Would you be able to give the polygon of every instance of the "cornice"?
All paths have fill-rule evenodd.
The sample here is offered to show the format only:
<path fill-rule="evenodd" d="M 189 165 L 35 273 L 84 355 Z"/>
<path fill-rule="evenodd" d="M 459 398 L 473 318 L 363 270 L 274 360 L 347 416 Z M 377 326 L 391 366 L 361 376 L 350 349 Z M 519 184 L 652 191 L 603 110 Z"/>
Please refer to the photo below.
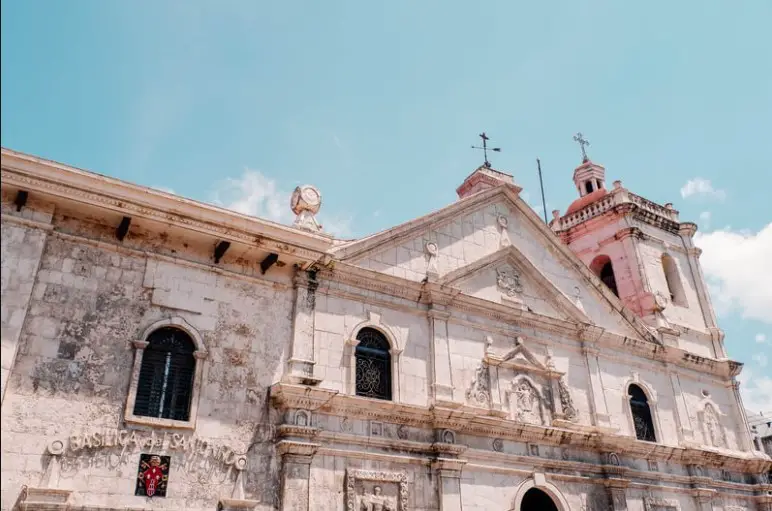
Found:
<path fill-rule="evenodd" d="M 307 232 L 166 193 L 16 152 L 2 148 L 2 183 L 61 199 L 106 209 L 128 216 L 150 219 L 222 239 L 253 245 L 261 245 L 272 251 L 304 259 L 317 260 L 331 247 L 333 242 L 331 237 Z"/>
<path fill-rule="evenodd" d="M 654 460 L 716 466 L 750 473 L 754 473 L 769 465 L 769 461 L 737 452 L 715 453 L 692 447 L 683 447 L 645 442 L 585 426 L 575 428 L 542 426 L 520 423 L 492 415 L 480 415 L 479 410 L 466 407 L 454 408 L 426 407 L 376 400 L 341 394 L 331 390 L 281 383 L 271 386 L 272 403 L 280 409 L 306 409 L 332 415 L 428 428 L 448 428 L 458 433 L 549 445 L 574 446 L 578 448 L 607 452 L 623 452 L 628 456 Z M 321 431 L 318 438 L 326 438 L 329 434 Z M 340 438 L 341 434 L 335 433 L 333 438 Z"/>

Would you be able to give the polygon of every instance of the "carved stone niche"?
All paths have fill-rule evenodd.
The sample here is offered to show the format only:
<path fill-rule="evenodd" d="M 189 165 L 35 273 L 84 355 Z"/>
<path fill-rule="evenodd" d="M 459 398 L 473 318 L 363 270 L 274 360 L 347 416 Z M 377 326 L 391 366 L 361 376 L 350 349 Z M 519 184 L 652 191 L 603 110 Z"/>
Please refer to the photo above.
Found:
<path fill-rule="evenodd" d="M 514 340 L 514 347 L 502 356 L 488 351 L 482 361 L 495 370 L 494 382 L 496 387 L 501 389 L 508 399 L 509 416 L 515 421 L 546 426 L 552 425 L 555 419 L 564 423 L 576 420 L 578 415 L 573 403 L 564 373 L 557 371 L 552 363 L 552 356 L 548 353 L 547 364 L 540 362 L 526 346 L 523 338 L 519 337 Z M 500 380 L 510 383 L 502 385 Z"/>
<path fill-rule="evenodd" d="M 408 511 L 408 489 L 407 474 L 403 472 L 389 472 L 368 470 L 348 469 L 346 473 L 346 511 Z"/>

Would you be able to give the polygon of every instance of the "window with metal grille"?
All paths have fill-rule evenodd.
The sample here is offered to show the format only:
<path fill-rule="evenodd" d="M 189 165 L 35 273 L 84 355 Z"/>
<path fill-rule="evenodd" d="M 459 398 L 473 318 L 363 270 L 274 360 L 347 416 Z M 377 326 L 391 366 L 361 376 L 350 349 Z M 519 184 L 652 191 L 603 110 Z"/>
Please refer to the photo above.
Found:
<path fill-rule="evenodd" d="M 196 349 L 194 342 L 186 333 L 176 328 L 164 327 L 153 332 L 148 338 L 148 344 L 143 353 L 133 415 L 185 421 L 189 421 L 191 399 L 192 395 L 196 361 L 193 353 Z"/>
<path fill-rule="evenodd" d="M 357 335 L 358 344 L 355 351 L 356 367 L 356 395 L 378 399 L 391 400 L 392 396 L 391 385 L 391 359 L 389 342 L 383 334 L 374 328 L 362 328 Z"/>
<path fill-rule="evenodd" d="M 648 400 L 643 390 L 637 385 L 631 384 L 628 391 L 630 399 L 630 405 L 637 439 L 656 443 L 656 439 L 652 416 Z"/>

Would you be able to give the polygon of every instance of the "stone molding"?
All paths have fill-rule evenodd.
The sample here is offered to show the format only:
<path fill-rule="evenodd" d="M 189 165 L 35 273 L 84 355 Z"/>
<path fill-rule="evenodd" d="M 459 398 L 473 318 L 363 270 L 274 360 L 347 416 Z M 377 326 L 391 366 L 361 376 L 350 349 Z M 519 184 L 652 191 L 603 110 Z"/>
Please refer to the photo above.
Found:
<path fill-rule="evenodd" d="M 455 290 L 432 283 L 418 283 L 339 262 L 334 272 L 327 269 L 320 270 L 319 279 L 322 283 L 318 291 L 368 303 L 369 299 L 365 296 L 364 291 L 374 291 L 416 302 L 431 295 L 431 301 L 440 301 L 439 297 L 447 295 L 448 310 L 451 314 L 448 322 L 463 323 L 453 312 L 473 314 L 506 324 L 532 328 L 561 335 L 584 336 L 595 339 L 599 347 L 608 347 L 631 353 L 656 362 L 667 362 L 679 367 L 687 368 L 721 377 L 727 377 L 737 371 L 737 363 L 726 359 L 712 359 L 695 355 L 680 348 L 662 345 L 644 325 L 646 337 L 638 339 L 612 333 L 587 324 L 546 317 L 482 299 L 462 294 Z M 362 294 L 335 290 L 325 285 L 324 280 L 347 284 L 362 290 Z M 625 309 L 620 309 L 628 321 L 638 322 L 637 316 Z M 428 313 L 424 310 L 417 310 L 413 307 L 412 313 L 424 315 Z M 486 326 L 475 323 L 474 327 L 486 331 Z M 382 305 L 394 308 L 394 304 L 383 301 Z"/>
<path fill-rule="evenodd" d="M 587 449 L 608 452 L 624 452 L 629 456 L 655 460 L 704 465 L 708 463 L 730 467 L 739 471 L 757 473 L 769 464 L 768 460 L 735 452 L 721 453 L 717 459 L 715 452 L 706 451 L 698 447 L 683 447 L 640 441 L 633 437 L 614 434 L 591 427 L 573 428 L 535 425 L 519 423 L 492 415 L 480 415 L 480 408 L 462 407 L 451 409 L 436 406 L 432 408 L 371 399 L 341 394 L 335 391 L 314 387 L 277 383 L 270 388 L 274 406 L 282 409 L 295 408 L 314 409 L 326 414 L 430 428 L 447 428 L 459 433 L 550 445 L 573 445 Z M 419 444 L 412 443 L 415 450 L 431 451 L 431 446 L 421 449 Z M 408 442 L 396 439 L 383 439 L 393 443 Z M 328 438 L 323 430 L 316 439 Z M 375 442 L 375 438 L 367 437 L 367 442 Z M 343 434 L 336 433 L 337 437 L 344 438 Z M 344 435 L 348 439 L 355 435 Z M 496 455 L 504 454 L 491 452 Z"/>

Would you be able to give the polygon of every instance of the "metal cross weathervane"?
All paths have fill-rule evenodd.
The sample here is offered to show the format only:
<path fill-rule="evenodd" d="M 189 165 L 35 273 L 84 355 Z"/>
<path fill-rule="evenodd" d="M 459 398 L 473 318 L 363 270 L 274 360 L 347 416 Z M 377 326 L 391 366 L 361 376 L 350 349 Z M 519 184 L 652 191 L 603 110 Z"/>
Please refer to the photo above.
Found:
<path fill-rule="evenodd" d="M 484 167 L 489 168 L 492 166 L 488 160 L 487 155 L 487 151 L 490 150 L 494 152 L 501 152 L 501 149 L 497 147 L 495 148 L 487 148 L 487 141 L 491 139 L 483 132 L 479 136 L 482 140 L 482 146 L 476 146 L 472 145 L 471 148 L 476 149 L 480 149 L 484 151 Z"/>
<path fill-rule="evenodd" d="M 591 144 L 587 139 L 585 139 L 582 133 L 578 132 L 572 139 L 577 142 L 580 146 L 582 153 L 582 161 L 585 162 L 589 161 L 585 148 Z"/>

